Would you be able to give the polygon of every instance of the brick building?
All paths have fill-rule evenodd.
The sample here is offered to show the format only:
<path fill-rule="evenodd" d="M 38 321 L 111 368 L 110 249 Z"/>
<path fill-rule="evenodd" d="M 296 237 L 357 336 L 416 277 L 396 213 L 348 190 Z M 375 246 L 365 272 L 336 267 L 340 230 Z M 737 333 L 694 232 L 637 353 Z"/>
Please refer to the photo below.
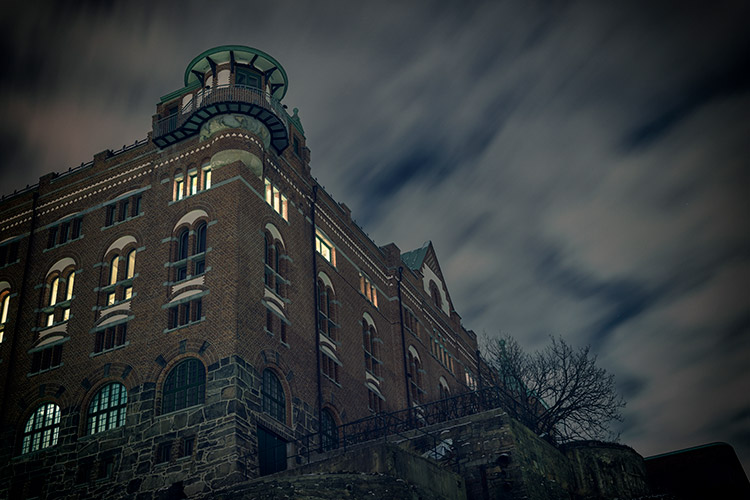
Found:
<path fill-rule="evenodd" d="M 243 480 L 290 467 L 303 442 L 320 450 L 337 447 L 337 426 L 378 413 L 412 407 L 476 388 L 477 341 L 474 333 L 465 329 L 453 306 L 432 244 L 404 253 L 394 243 L 379 248 L 352 219 L 348 207 L 336 201 L 312 178 L 304 132 L 296 108 L 290 116 L 282 102 L 288 83 L 284 69 L 272 56 L 245 46 L 223 46 L 206 51 L 191 61 L 184 74 L 184 87 L 160 98 L 149 137 L 121 150 L 100 152 L 89 162 L 65 173 L 44 175 L 37 185 L 5 197 L 0 204 L 0 498 L 91 497 L 129 498 L 183 485 L 185 493 L 207 493 Z"/>

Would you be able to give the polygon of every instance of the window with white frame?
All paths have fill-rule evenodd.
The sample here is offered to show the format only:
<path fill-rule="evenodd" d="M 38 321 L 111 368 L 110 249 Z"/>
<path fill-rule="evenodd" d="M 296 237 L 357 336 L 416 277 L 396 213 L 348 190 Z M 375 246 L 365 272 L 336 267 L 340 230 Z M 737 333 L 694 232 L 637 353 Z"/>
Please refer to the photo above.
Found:
<path fill-rule="evenodd" d="M 323 235 L 323 234 L 320 230 L 316 230 L 316 251 L 327 261 L 336 267 L 336 250 L 331 241 Z"/>
<path fill-rule="evenodd" d="M 39 406 L 33 414 L 28 419 L 24 428 L 21 451 L 21 453 L 28 453 L 56 445 L 58 440 L 60 428 L 61 414 L 59 406 L 53 403 L 47 403 Z"/>

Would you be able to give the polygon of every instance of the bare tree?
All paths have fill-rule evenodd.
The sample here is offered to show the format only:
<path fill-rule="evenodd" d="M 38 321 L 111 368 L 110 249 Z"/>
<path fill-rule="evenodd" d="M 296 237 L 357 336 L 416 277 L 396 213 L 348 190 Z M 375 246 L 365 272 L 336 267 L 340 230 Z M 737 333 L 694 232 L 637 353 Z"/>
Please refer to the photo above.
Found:
<path fill-rule="evenodd" d="M 622 421 L 621 410 L 626 404 L 615 389 L 614 376 L 596 365 L 596 357 L 591 354 L 589 346 L 575 350 L 561 338 L 551 337 L 551 342 L 543 349 L 532 354 L 526 353 L 512 337 L 506 336 L 502 338 L 487 340 L 486 348 L 487 363 L 496 371 L 504 407 L 515 418 L 541 436 L 558 443 L 582 439 L 616 440 L 617 436 L 608 428 L 612 421 Z"/>

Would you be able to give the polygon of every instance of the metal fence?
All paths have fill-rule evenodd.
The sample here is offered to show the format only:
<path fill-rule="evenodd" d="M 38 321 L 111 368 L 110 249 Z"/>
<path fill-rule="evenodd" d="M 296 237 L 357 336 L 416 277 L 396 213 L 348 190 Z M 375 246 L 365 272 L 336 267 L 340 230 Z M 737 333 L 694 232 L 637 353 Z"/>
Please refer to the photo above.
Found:
<path fill-rule="evenodd" d="M 178 112 L 154 122 L 154 137 L 160 137 L 178 129 L 197 111 L 213 104 L 233 102 L 245 103 L 261 107 L 271 112 L 288 128 L 288 116 L 281 103 L 267 92 L 250 86 L 230 84 L 225 84 L 199 90 L 192 95 L 189 101 L 184 104 Z"/>

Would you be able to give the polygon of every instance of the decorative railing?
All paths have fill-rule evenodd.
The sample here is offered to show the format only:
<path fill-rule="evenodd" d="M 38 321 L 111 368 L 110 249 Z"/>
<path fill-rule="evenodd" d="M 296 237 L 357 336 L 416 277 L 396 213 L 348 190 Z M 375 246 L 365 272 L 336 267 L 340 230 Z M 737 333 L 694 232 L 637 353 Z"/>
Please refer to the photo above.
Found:
<path fill-rule="evenodd" d="M 266 109 L 274 115 L 288 128 L 288 115 L 280 102 L 269 94 L 269 93 L 253 87 L 241 85 L 225 84 L 199 90 L 193 94 L 190 100 L 177 112 L 154 122 L 154 138 L 159 137 L 175 131 L 188 121 L 195 112 L 212 105 L 220 103 L 229 103 L 233 102 L 250 104 Z"/>

